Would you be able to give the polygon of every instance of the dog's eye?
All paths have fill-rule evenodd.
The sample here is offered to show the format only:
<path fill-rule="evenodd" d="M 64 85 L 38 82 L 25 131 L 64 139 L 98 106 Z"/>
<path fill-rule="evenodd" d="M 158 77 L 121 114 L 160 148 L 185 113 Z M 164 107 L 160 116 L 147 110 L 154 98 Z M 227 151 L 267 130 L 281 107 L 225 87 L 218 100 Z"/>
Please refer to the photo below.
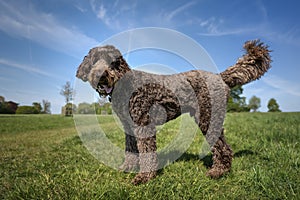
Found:
<path fill-rule="evenodd" d="M 113 68 L 118 69 L 120 66 L 120 62 L 121 64 L 119 57 L 117 60 L 112 62 L 111 64 L 111 68 Z"/>
<path fill-rule="evenodd" d="M 107 71 L 104 71 L 101 77 L 102 78 L 108 76 L 108 75 Z"/>
<path fill-rule="evenodd" d="M 99 80 L 98 86 L 107 85 L 108 85 L 107 75 L 106 77 L 106 75 L 102 75 Z"/>

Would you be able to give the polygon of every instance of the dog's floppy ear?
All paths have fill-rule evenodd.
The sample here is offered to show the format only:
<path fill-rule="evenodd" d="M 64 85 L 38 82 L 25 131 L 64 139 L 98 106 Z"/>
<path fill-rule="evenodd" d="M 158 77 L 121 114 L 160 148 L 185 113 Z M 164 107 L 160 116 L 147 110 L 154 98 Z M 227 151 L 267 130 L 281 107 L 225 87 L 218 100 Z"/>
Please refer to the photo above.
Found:
<path fill-rule="evenodd" d="M 95 56 L 96 56 L 98 51 L 97 51 L 99 47 L 95 47 L 95 48 L 90 49 L 89 53 L 85 56 L 82 62 L 79 66 L 77 70 L 76 77 L 84 81 L 84 82 L 88 81 L 89 75 L 90 72 L 93 67 L 93 60 L 95 60 Z"/>
<path fill-rule="evenodd" d="M 91 62 L 89 57 L 87 56 L 85 56 L 84 60 L 82 62 L 79 66 L 77 70 L 76 77 L 84 81 L 85 83 L 88 79 L 88 75 L 91 69 Z"/>
<path fill-rule="evenodd" d="M 112 62 L 110 66 L 112 70 L 113 69 L 116 69 L 117 71 L 120 67 L 122 56 L 121 56 L 117 58 L 116 59 L 116 60 Z"/>

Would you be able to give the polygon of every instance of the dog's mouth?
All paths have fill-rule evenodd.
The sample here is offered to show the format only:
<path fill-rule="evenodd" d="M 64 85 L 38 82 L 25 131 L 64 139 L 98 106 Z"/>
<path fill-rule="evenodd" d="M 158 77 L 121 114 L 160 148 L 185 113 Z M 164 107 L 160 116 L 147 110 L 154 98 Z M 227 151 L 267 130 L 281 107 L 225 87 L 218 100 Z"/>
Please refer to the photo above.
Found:
<path fill-rule="evenodd" d="M 112 88 L 114 87 L 109 85 L 109 82 L 105 76 L 102 76 L 100 79 L 98 84 L 96 90 L 99 94 L 99 96 L 105 98 L 107 96 L 111 96 L 112 93 L 114 88 Z"/>
<path fill-rule="evenodd" d="M 107 95 L 111 95 L 113 90 L 113 87 L 109 87 L 108 85 L 98 85 L 97 89 L 96 90 L 99 94 L 101 96 L 106 97 Z"/>

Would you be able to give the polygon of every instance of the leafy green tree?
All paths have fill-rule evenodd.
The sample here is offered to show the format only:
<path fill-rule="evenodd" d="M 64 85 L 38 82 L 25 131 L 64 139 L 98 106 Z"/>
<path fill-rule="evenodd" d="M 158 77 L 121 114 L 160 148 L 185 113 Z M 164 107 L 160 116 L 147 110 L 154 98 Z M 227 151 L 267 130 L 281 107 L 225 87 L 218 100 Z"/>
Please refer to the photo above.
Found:
<path fill-rule="evenodd" d="M 62 114 L 66 116 L 72 116 L 74 112 L 75 114 L 77 109 L 77 108 L 75 104 L 69 103 L 66 104 L 66 105 L 62 107 Z"/>
<path fill-rule="evenodd" d="M 42 109 L 42 108 L 41 104 L 37 102 L 33 102 L 32 105 L 37 111 L 39 113 L 41 113 Z"/>
<path fill-rule="evenodd" d="M 0 104 L 5 102 L 5 98 L 2 96 L 0 96 Z"/>
<path fill-rule="evenodd" d="M 243 90 L 242 86 L 236 86 L 230 90 L 230 96 L 228 100 L 227 108 L 227 112 L 249 112 L 250 109 L 248 107 L 246 103 L 246 98 L 244 97 L 239 96 L 242 95 L 243 91 Z"/>
<path fill-rule="evenodd" d="M 7 102 L 1 102 L 0 105 L 0 114 L 15 114 L 15 111 L 13 110 L 12 109 L 8 104 Z"/>
<path fill-rule="evenodd" d="M 241 99 L 240 95 L 242 95 L 243 91 L 243 90 L 242 86 L 238 85 L 234 87 L 233 87 L 230 92 L 230 96 L 233 100 L 233 102 L 237 102 Z"/>
<path fill-rule="evenodd" d="M 92 104 L 92 108 L 93 107 L 95 111 L 94 112 L 98 115 L 102 114 L 101 113 L 101 105 L 100 107 L 99 103 L 96 102 Z"/>
<path fill-rule="evenodd" d="M 260 98 L 259 98 L 255 96 L 254 96 L 250 98 L 248 106 L 251 111 L 252 109 L 254 113 L 255 112 L 257 111 L 260 106 L 261 108 L 261 102 Z"/>
<path fill-rule="evenodd" d="M 280 108 L 279 110 L 279 105 L 275 99 L 273 98 L 272 97 L 269 101 L 267 106 L 269 110 L 267 111 L 270 112 L 281 112 Z"/>
<path fill-rule="evenodd" d="M 6 102 L 4 97 L 2 96 L 0 96 L 0 114 L 15 114 L 16 108 L 15 109 L 10 106 L 9 102 Z"/>
<path fill-rule="evenodd" d="M 107 114 L 110 115 L 112 114 L 112 110 L 111 106 L 107 108 Z"/>
<path fill-rule="evenodd" d="M 112 110 L 111 103 L 107 103 L 109 102 L 105 103 L 102 107 L 101 114 L 108 114 L 108 115 L 112 114 Z"/>

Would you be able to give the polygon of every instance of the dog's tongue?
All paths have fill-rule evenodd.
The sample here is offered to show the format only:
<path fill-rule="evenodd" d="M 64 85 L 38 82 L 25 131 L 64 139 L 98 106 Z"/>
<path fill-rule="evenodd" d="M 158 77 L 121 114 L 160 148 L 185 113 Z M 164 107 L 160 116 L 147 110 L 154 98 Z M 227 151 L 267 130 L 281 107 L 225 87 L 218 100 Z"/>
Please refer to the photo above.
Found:
<path fill-rule="evenodd" d="M 105 91 L 106 91 L 107 94 L 111 93 L 111 92 L 113 88 L 111 87 L 109 87 L 105 85 L 103 86 Z"/>

